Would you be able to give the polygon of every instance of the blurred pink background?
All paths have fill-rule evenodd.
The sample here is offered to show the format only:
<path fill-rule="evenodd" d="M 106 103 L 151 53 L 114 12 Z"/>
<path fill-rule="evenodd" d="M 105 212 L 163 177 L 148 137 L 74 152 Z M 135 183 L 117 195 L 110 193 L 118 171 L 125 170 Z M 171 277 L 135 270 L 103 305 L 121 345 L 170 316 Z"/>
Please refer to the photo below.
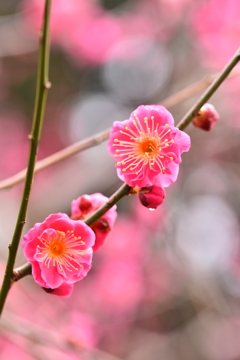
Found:
<path fill-rule="evenodd" d="M 189 153 L 184 154 L 178 181 L 167 189 L 165 202 L 154 213 L 143 207 L 134 195 L 124 199 L 118 205 L 118 219 L 103 248 L 94 255 L 93 266 L 87 278 L 76 283 L 72 297 L 65 299 L 49 295 L 36 285 L 30 276 L 18 282 L 11 290 L 0 327 L 0 358 L 26 360 L 74 359 L 137 360 L 240 360 L 240 228 L 240 165 L 240 76 L 225 82 L 211 100 L 220 115 L 220 120 L 209 134 L 190 125 L 186 130 L 192 140 L 192 147 Z M 240 1 L 233 0 L 52 0 L 50 78 L 53 85 L 49 93 L 43 130 L 38 157 L 41 159 L 79 140 L 111 127 L 113 121 L 126 119 L 139 104 L 155 104 L 209 74 L 219 72 L 240 45 Z M 0 181 L 26 167 L 35 92 L 38 39 L 44 0 L 10 0 L 0 3 Z M 116 174 L 114 163 L 104 143 L 36 174 L 34 181 L 24 233 L 37 222 L 42 222 L 50 213 L 65 212 L 70 215 L 71 201 L 84 194 L 101 193 L 109 197 L 121 184 Z M 0 272 L 3 276 L 7 253 L 7 247 L 12 237 L 21 198 L 22 183 L 9 190 L 0 192 Z M 201 93 L 197 93 L 170 109 L 177 124 Z M 16 265 L 26 262 L 20 248 Z"/>

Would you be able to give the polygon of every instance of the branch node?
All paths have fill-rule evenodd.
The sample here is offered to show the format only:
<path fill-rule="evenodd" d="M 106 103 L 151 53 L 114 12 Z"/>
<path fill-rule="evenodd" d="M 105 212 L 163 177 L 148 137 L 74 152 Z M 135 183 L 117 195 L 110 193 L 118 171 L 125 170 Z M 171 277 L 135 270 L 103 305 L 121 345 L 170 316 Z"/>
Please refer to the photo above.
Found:
<path fill-rule="evenodd" d="M 39 46 L 41 46 L 43 41 L 43 32 L 44 31 L 40 30 L 38 35 L 39 37 Z"/>
<path fill-rule="evenodd" d="M 194 110 L 196 111 L 192 111 L 194 112 L 192 113 L 194 117 L 195 117 L 200 115 L 199 110 Z"/>
<path fill-rule="evenodd" d="M 21 276 L 20 272 L 14 270 L 11 276 L 10 276 L 12 283 L 18 281 L 21 277 Z"/>
<path fill-rule="evenodd" d="M 47 81 L 47 83 L 46 81 L 44 85 L 45 89 L 50 89 L 52 85 L 53 84 L 49 81 Z"/>

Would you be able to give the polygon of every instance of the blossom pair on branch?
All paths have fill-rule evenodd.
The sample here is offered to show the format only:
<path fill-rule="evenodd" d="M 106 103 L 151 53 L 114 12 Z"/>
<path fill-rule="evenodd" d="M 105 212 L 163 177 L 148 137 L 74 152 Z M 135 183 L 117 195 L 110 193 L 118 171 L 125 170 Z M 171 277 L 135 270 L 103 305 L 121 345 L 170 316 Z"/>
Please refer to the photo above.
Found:
<path fill-rule="evenodd" d="M 86 276 L 91 267 L 93 250 L 98 250 L 102 245 L 116 218 L 116 206 L 112 207 L 109 211 L 94 222 L 90 227 L 82 221 L 88 217 L 108 199 L 99 194 L 81 196 L 72 202 L 72 214 L 71 219 L 65 214 L 59 213 L 50 215 L 43 223 L 37 223 L 24 237 L 22 245 L 25 256 L 32 265 L 32 273 L 35 280 L 38 284 L 54 294 L 65 296 L 70 295 L 73 288 L 73 284 Z M 174 121 L 171 114 L 162 106 L 152 105 L 154 106 L 140 106 L 131 114 L 130 119 L 123 122 L 114 122 L 109 143 L 110 154 L 121 159 L 117 164 L 118 177 L 126 181 L 129 186 L 138 188 L 139 198 L 144 206 L 151 204 L 158 205 L 156 198 L 162 202 L 165 196 L 163 188 L 168 186 L 176 180 L 182 152 L 188 150 L 190 146 L 190 139 L 188 135 L 174 127 Z"/>
<path fill-rule="evenodd" d="M 90 269 L 92 264 L 92 258 L 93 252 L 97 251 L 103 244 L 117 217 L 116 206 L 112 207 L 109 212 L 96 221 L 91 228 L 82 221 L 109 199 L 99 193 L 90 195 L 84 195 L 72 201 L 72 215 L 70 219 L 67 214 L 62 213 L 52 214 L 47 217 L 42 223 L 36 223 L 33 228 L 28 231 L 22 242 L 23 251 L 26 258 L 32 265 L 32 274 L 35 281 L 48 292 L 60 296 L 70 296 L 72 292 L 74 283 L 84 278 Z"/>
<path fill-rule="evenodd" d="M 126 185 L 134 181 L 133 173 L 129 176 L 129 171 L 136 170 L 136 175 L 140 175 L 138 180 L 144 180 L 140 172 L 147 176 L 151 184 L 146 186 L 151 188 L 150 193 L 154 188 L 163 189 L 164 178 L 166 182 L 165 186 L 169 186 L 177 178 L 178 166 L 181 161 L 180 155 L 183 151 L 187 151 L 190 146 L 186 145 L 188 139 L 181 138 L 179 142 L 179 148 L 175 155 L 179 155 L 179 160 L 168 154 L 170 160 L 174 162 L 176 166 L 171 167 L 168 162 L 166 167 L 164 160 L 162 163 L 157 161 L 165 154 L 161 153 L 164 146 L 162 146 L 163 134 L 158 132 L 159 123 L 152 127 L 146 122 L 146 129 L 137 129 L 136 136 L 134 135 L 130 140 L 122 139 L 130 142 L 130 156 L 125 153 L 126 159 L 133 157 L 134 161 L 127 165 L 121 161 L 119 165 L 120 167 L 119 177 L 125 180 L 125 174 L 127 184 L 123 185 L 121 190 L 114 194 L 116 201 L 111 204 L 110 200 L 93 214 L 89 218 L 86 223 L 91 224 L 100 217 L 122 197 L 128 193 L 129 187 L 134 185 Z M 29 159 L 22 199 L 20 207 L 17 221 L 11 244 L 9 246 L 9 254 L 2 287 L 0 293 L 0 314 L 1 314 L 14 277 L 14 265 L 21 235 L 23 226 L 25 222 L 29 197 L 33 178 L 36 157 L 39 139 L 40 139 L 46 100 L 47 90 L 51 87 L 48 78 L 49 48 L 49 25 L 51 0 L 46 0 L 44 13 L 43 30 L 41 34 L 39 54 L 38 77 L 33 125 L 31 135 L 31 145 L 29 155 Z M 195 115 L 214 93 L 229 74 L 234 67 L 240 60 L 240 50 L 239 48 L 230 61 L 206 91 L 192 107 L 178 125 L 178 128 L 182 130 L 192 121 Z M 77 243 L 73 245 L 75 253 L 71 255 L 71 262 L 79 261 L 75 257 L 77 253 L 79 257 L 85 249 L 80 247 L 85 245 L 82 243 Z M 56 232 L 46 231 L 51 228 L 45 227 L 47 236 L 51 233 L 55 240 L 61 237 L 59 229 L 52 229 Z M 43 253 L 45 249 L 40 249 L 40 245 L 36 244 L 42 252 L 40 259 L 41 262 L 48 261 Z M 70 241 L 65 231 L 63 236 L 65 245 Z M 36 236 L 39 241 L 44 238 L 43 233 Z M 175 142 L 175 137 L 170 136 L 171 140 L 167 139 L 166 142 Z M 51 241 L 47 238 L 45 245 L 50 246 Z M 29 236 L 29 241 L 33 242 L 36 237 Z M 79 240 L 79 236 L 73 233 L 73 237 Z M 122 145 L 118 137 L 115 141 Z M 37 252 L 35 247 L 35 259 L 37 259 Z M 151 120 L 154 120 L 154 115 L 150 115 Z M 148 164 L 148 171 L 143 170 Z M 25 237 L 25 240 L 30 233 L 33 227 Z M 160 186 L 156 182 L 161 179 Z M 58 273 L 62 271 L 60 265 Z M 63 281 L 61 286 L 68 282 Z M 158 175 L 157 168 L 161 170 Z M 144 187 L 141 183 L 140 190 Z M 125 147 L 129 145 L 125 141 Z M 150 109 L 157 106 L 150 106 Z M 139 123 L 142 125 L 142 118 Z M 54 266 L 54 261 L 50 264 Z M 67 232 L 72 230 L 65 229 Z M 26 270 L 25 274 L 30 273 Z M 78 273 L 77 278 L 81 277 Z M 177 132 L 176 137 L 180 134 Z M 153 134 L 157 133 L 158 137 Z M 33 255 L 30 251 L 30 256 Z"/>
<path fill-rule="evenodd" d="M 98 216 L 90 227 L 83 222 L 102 208 L 108 199 L 101 194 L 94 194 L 90 195 L 84 195 L 72 201 L 72 218 L 60 213 L 51 215 L 41 224 L 36 224 L 24 237 L 22 244 L 25 256 L 32 265 L 32 273 L 35 280 L 39 285 L 56 295 L 69 296 L 73 288 L 73 284 L 86 276 L 91 267 L 93 251 L 97 251 L 103 244 L 117 217 L 116 206 L 109 205 L 111 210 L 105 209 L 102 216 Z M 167 187 L 177 179 L 182 152 L 188 151 L 190 147 L 190 138 L 187 134 L 175 127 L 173 118 L 169 111 L 162 106 L 158 105 L 145 106 L 141 105 L 131 114 L 129 119 L 122 122 L 114 122 L 111 132 L 108 146 L 110 154 L 117 159 L 117 173 L 120 179 L 125 181 L 131 189 L 131 194 L 137 194 L 142 205 L 154 209 L 162 203 L 165 197 L 165 187 Z"/>

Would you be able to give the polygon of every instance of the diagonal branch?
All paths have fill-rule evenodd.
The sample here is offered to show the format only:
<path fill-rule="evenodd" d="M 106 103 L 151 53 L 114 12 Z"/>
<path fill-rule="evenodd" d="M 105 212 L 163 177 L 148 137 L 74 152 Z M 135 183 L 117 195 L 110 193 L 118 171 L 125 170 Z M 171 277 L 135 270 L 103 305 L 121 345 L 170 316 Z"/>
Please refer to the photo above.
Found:
<path fill-rule="evenodd" d="M 92 147 L 96 146 L 100 144 L 108 139 L 110 132 L 110 128 L 95 135 L 82 140 L 75 143 L 41 160 L 36 162 L 34 172 L 36 173 L 43 170 L 72 156 L 76 154 Z M 206 76 L 201 80 L 191 85 L 171 96 L 162 101 L 161 100 L 161 104 L 167 108 L 174 106 L 187 99 L 191 96 L 200 91 L 208 87 L 214 80 L 218 78 L 220 73 L 215 74 Z M 0 181 L 0 190 L 7 189 L 12 187 L 23 181 L 26 175 L 26 168 L 18 173 L 4 180 Z M 240 69 L 237 69 L 229 75 L 229 78 L 235 77 L 240 75 Z"/>
<path fill-rule="evenodd" d="M 211 97 L 221 84 L 240 60 L 240 50 L 239 48 L 233 57 L 226 66 L 213 82 L 205 92 L 199 99 L 186 115 L 178 124 L 179 125 L 175 126 L 181 130 L 184 130 L 190 123 L 193 118 L 206 101 Z M 84 221 L 87 225 L 91 225 L 99 218 L 104 214 L 122 198 L 130 193 L 131 187 L 125 183 L 109 198 L 110 199 L 92 214 Z M 28 274 L 31 270 L 31 264 L 26 262 L 21 268 L 23 272 L 21 277 L 25 276 L 24 273 Z M 18 280 L 17 276 L 15 281 Z"/>
<path fill-rule="evenodd" d="M 226 78 L 232 70 L 237 64 L 240 60 L 240 48 L 239 48 L 227 65 L 224 68 L 220 74 L 213 82 L 200 98 L 192 107 L 188 112 L 183 118 L 178 125 L 178 129 L 182 130 L 189 124 L 198 113 L 198 112 L 201 108 L 211 97 Z"/>

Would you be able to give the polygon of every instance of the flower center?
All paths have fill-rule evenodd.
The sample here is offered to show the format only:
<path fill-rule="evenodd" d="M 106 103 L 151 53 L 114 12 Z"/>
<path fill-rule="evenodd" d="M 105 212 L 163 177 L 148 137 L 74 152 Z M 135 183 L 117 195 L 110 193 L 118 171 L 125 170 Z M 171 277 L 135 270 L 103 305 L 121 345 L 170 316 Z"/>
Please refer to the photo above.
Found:
<path fill-rule="evenodd" d="M 155 124 L 154 115 L 150 119 L 145 116 L 143 124 L 138 118 L 137 114 L 134 114 L 135 120 L 132 121 L 134 128 L 129 126 L 125 126 L 126 131 L 120 130 L 120 133 L 124 135 L 124 140 L 121 141 L 122 135 L 120 135 L 120 139 L 114 139 L 114 146 L 118 147 L 114 156 L 115 157 L 121 157 L 123 161 L 118 161 L 117 165 L 121 166 L 121 170 L 124 172 L 128 170 L 133 171 L 138 175 L 142 171 L 144 166 L 148 165 L 150 169 L 159 172 L 160 174 L 164 174 L 166 170 L 164 164 L 165 163 L 175 159 L 167 154 L 165 149 L 173 144 L 174 140 L 170 139 L 168 135 L 172 130 L 168 128 L 168 124 L 159 127 L 159 123 Z"/>
<path fill-rule="evenodd" d="M 56 266 L 58 270 L 62 273 L 65 278 L 67 278 L 66 270 L 68 271 L 79 270 L 76 266 L 82 267 L 82 266 L 77 259 L 79 256 L 84 254 L 84 250 L 78 248 L 86 243 L 80 240 L 82 237 L 76 237 L 72 231 L 63 232 L 51 229 L 47 229 L 43 234 L 40 240 L 42 246 L 38 245 L 38 253 L 36 254 L 36 258 L 49 268 L 51 266 Z"/>
<path fill-rule="evenodd" d="M 149 156 L 154 156 L 158 150 L 158 145 L 156 141 L 156 139 L 151 139 L 148 137 L 144 139 L 139 143 L 139 151 L 142 155 Z"/>
<path fill-rule="evenodd" d="M 56 242 L 49 246 L 49 251 L 51 252 L 53 256 L 59 256 L 63 255 L 65 248 L 64 244 L 62 242 L 56 241 Z"/>

